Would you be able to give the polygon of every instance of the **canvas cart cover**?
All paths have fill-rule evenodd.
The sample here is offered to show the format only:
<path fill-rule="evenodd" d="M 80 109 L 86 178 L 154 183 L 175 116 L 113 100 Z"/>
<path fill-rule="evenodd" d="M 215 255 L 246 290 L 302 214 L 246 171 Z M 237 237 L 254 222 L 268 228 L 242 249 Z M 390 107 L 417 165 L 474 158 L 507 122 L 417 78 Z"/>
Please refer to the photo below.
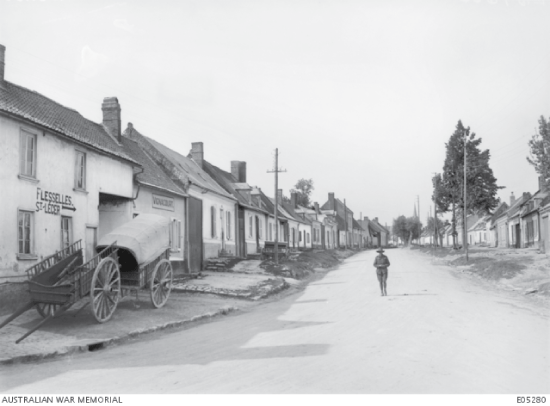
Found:
<path fill-rule="evenodd" d="M 162 254 L 169 246 L 169 219 L 158 215 L 150 214 L 141 214 L 130 221 L 115 229 L 101 238 L 97 245 L 97 251 L 115 242 L 117 246 L 125 249 L 131 252 L 140 266 L 150 262 Z"/>

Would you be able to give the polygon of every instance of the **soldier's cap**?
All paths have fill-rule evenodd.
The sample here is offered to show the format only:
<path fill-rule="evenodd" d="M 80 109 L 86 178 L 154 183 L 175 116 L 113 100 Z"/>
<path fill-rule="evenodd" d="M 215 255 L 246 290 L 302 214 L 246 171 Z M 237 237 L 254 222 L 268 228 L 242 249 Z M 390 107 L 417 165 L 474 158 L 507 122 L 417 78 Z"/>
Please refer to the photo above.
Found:
<path fill-rule="evenodd" d="M 386 252 L 381 248 L 376 251 L 377 252 L 381 253 Z"/>

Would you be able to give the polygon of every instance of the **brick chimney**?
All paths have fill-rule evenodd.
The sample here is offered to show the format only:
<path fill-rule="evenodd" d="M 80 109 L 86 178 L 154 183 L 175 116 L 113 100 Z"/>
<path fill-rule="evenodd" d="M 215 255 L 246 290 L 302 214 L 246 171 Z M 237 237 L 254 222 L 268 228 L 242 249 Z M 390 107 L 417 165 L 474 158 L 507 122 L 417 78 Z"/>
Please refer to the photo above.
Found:
<path fill-rule="evenodd" d="M 119 142 L 121 142 L 121 108 L 117 98 L 115 97 L 105 97 L 102 104 L 103 118 L 103 124 L 112 137 L 113 137 Z"/>
<path fill-rule="evenodd" d="M 315 211 L 316 213 L 320 213 L 319 206 L 318 202 L 314 202 Z"/>
<path fill-rule="evenodd" d="M 246 183 L 246 162 L 242 161 L 231 161 L 231 173 L 234 178 L 240 183 Z"/>
<path fill-rule="evenodd" d="M 5 68 L 5 50 L 6 50 L 5 46 L 0 44 L 0 88 L 5 88 L 5 80 L 4 76 Z"/>
<path fill-rule="evenodd" d="M 291 192 L 291 204 L 292 208 L 296 208 L 297 206 L 297 193 L 295 192 Z"/>
<path fill-rule="evenodd" d="M 334 210 L 335 210 L 335 197 L 334 193 L 330 193 L 328 194 L 329 202 L 329 209 Z"/>
<path fill-rule="evenodd" d="M 515 201 L 515 197 L 513 192 L 512 191 L 510 198 L 510 206 L 512 206 L 513 205 Z"/>
<path fill-rule="evenodd" d="M 203 167 L 204 153 L 204 151 L 203 142 L 193 142 L 192 144 L 192 148 L 191 152 L 192 158 L 201 168 Z"/>
<path fill-rule="evenodd" d="M 283 191 L 282 189 L 278 189 L 277 194 L 278 203 L 281 204 L 283 200 Z"/>

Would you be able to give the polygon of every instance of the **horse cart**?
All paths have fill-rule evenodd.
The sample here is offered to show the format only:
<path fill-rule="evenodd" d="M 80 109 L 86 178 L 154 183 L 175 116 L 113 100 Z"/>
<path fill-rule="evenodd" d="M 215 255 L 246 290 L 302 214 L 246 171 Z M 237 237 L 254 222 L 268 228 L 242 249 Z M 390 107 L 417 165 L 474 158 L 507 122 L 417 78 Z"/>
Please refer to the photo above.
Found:
<path fill-rule="evenodd" d="M 156 308 L 161 308 L 167 302 L 172 286 L 173 272 L 169 257 L 169 220 L 160 216 L 143 214 L 117 228 L 100 239 L 96 247 L 97 254 L 84 263 L 81 240 L 46 258 L 26 271 L 30 300 L 19 308 L 0 325 L 0 329 L 30 309 L 35 308 L 43 319 L 16 341 L 17 344 L 51 319 L 58 316 L 80 301 L 82 304 L 77 313 L 90 304 L 93 316 L 100 323 L 108 321 L 112 316 L 120 299 L 129 294 L 148 288 L 152 305 Z"/>

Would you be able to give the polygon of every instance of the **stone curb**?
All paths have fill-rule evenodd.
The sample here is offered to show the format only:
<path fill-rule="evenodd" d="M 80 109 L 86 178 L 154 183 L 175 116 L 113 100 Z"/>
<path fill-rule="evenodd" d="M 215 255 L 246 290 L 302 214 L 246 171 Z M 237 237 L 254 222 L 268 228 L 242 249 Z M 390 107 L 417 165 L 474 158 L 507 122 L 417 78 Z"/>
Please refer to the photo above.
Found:
<path fill-rule="evenodd" d="M 74 353 L 99 350 L 113 344 L 122 342 L 128 339 L 166 329 L 178 327 L 198 321 L 216 317 L 221 315 L 225 315 L 240 309 L 237 307 L 230 306 L 218 309 L 217 311 L 191 317 L 190 319 L 180 320 L 170 322 L 148 328 L 134 330 L 122 336 L 117 336 L 107 339 L 97 341 L 82 345 L 73 345 L 65 346 L 49 352 L 44 352 L 13 357 L 11 358 L 0 358 L 0 365 L 4 365 L 27 362 L 46 359 L 50 359 L 55 357 L 69 355 Z"/>

